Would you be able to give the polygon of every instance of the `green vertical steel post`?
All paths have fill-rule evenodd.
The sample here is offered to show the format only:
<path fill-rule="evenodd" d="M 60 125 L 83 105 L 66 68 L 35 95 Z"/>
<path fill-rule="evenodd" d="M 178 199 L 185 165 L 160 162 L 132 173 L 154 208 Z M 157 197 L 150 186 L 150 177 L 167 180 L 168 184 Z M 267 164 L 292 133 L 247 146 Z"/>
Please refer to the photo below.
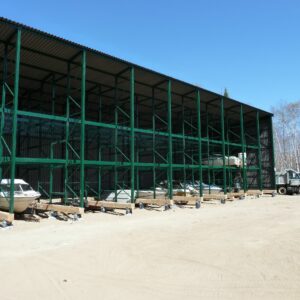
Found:
<path fill-rule="evenodd" d="M 101 166 L 97 168 L 98 172 L 98 183 L 98 198 L 100 201 L 102 189 L 102 168 Z M 101 139 L 102 135 L 101 134 L 101 129 L 98 128 L 98 136 L 97 140 L 98 152 L 98 161 L 102 161 L 102 154 Z M 102 122 L 102 97 L 101 93 L 102 89 L 100 85 L 98 89 L 99 95 L 99 104 L 98 121 L 101 122 Z"/>
<path fill-rule="evenodd" d="M 185 154 L 186 149 L 185 132 L 185 111 L 184 102 L 184 98 L 182 95 L 182 144 L 183 142 L 182 147 L 183 147 L 182 151 L 183 167 L 183 171 L 184 189 L 184 194 L 186 197 L 186 152 Z"/>
<path fill-rule="evenodd" d="M 191 171 L 192 171 L 192 184 L 194 187 L 195 183 L 195 170 L 193 167 Z M 192 158 L 192 164 L 194 164 L 194 156 L 193 152 L 191 156 Z"/>
<path fill-rule="evenodd" d="M 256 113 L 256 118 L 257 136 L 257 142 L 258 150 L 257 148 L 258 154 L 258 184 L 259 190 L 263 191 L 262 180 L 262 163 L 261 150 L 260 133 L 260 115 L 258 110 Z"/>
<path fill-rule="evenodd" d="M 82 51 L 81 70 L 81 113 L 80 134 L 80 207 L 84 207 L 84 202 L 85 172 L 85 163 L 84 165 L 85 157 L 85 108 L 86 86 L 86 51 L 84 50 Z"/>
<path fill-rule="evenodd" d="M 5 115 L 6 95 L 6 85 L 5 87 L 7 76 L 7 59 L 8 47 L 6 43 L 4 47 L 3 66 L 3 70 L 2 89 L 2 93 L 1 110 L 0 137 L 0 181 L 2 178 L 3 172 L 2 167 L 3 147 L 3 143 L 2 139 L 3 137 L 3 133 L 5 122 Z"/>
<path fill-rule="evenodd" d="M 202 141 L 201 114 L 201 105 L 200 92 L 198 89 L 196 92 L 196 96 L 197 114 L 197 119 L 198 147 L 198 152 L 199 176 L 199 193 L 200 197 L 203 197 L 203 189 L 202 184 L 203 178 L 202 180 L 203 175 L 202 164 Z"/>
<path fill-rule="evenodd" d="M 275 149 L 274 144 L 273 127 L 273 120 L 271 115 L 269 118 L 270 128 L 271 148 L 271 157 L 272 167 L 271 171 L 272 181 L 272 188 L 275 189 L 276 189 L 275 172 Z"/>
<path fill-rule="evenodd" d="M 52 74 L 51 91 L 51 112 L 53 116 L 55 113 L 55 99 L 56 97 L 55 74 Z M 52 203 L 53 185 L 53 166 L 51 163 L 50 167 L 49 182 L 49 202 Z M 53 159 L 54 155 L 53 150 L 53 146 L 51 143 L 50 150 L 50 158 Z M 53 139 L 54 130 L 54 126 L 52 121 L 51 124 L 51 133 Z"/>
<path fill-rule="evenodd" d="M 99 200 L 100 200 L 102 191 L 102 168 L 101 166 L 97 168 L 98 173 L 97 176 L 97 195 Z M 102 148 L 100 145 L 98 148 L 98 161 L 102 161 Z M 102 138 L 100 137 L 102 136 L 98 136 L 98 139 Z"/>
<path fill-rule="evenodd" d="M 64 204 L 67 204 L 68 198 L 68 180 L 69 174 L 68 170 L 69 158 L 69 145 L 70 125 L 70 94 L 71 86 L 70 88 L 71 82 L 71 78 L 70 71 L 71 73 L 70 63 L 68 63 L 67 68 L 67 89 L 66 106 L 66 110 L 65 139 L 65 156 L 64 177 Z"/>
<path fill-rule="evenodd" d="M 51 91 L 51 114 L 54 115 L 55 113 L 55 107 L 56 91 L 56 87 L 55 74 L 52 74 Z"/>
<path fill-rule="evenodd" d="M 135 192 L 135 128 L 134 130 L 135 122 L 135 108 L 134 110 L 135 104 L 135 78 L 134 67 L 131 67 L 130 72 L 130 161 L 131 191 L 131 203 L 134 203 L 135 199 L 134 190 Z"/>
<path fill-rule="evenodd" d="M 138 148 L 136 149 L 135 150 L 135 161 L 134 174 L 135 182 L 134 184 L 135 188 L 134 193 L 135 191 L 135 197 L 138 198 L 139 198 L 139 171 L 140 171 L 138 166 L 137 166 L 139 162 L 139 153 L 140 149 Z M 134 107 L 134 116 L 135 114 L 134 121 L 134 128 L 139 128 L 139 113 L 138 100 L 138 96 L 135 96 Z M 130 111 L 129 113 L 129 124 L 130 122 Z M 130 168 L 131 166 L 131 159 L 130 161 Z M 130 129 L 130 135 L 131 133 L 131 127 Z M 131 144 L 129 142 L 129 144 L 131 148 Z M 130 177 L 130 182 L 131 180 L 131 175 Z M 130 98 L 129 101 L 130 103 Z M 131 182 L 130 185 L 131 187 Z"/>
<path fill-rule="evenodd" d="M 230 141 L 229 136 L 229 120 L 227 116 L 226 121 L 226 129 L 227 127 L 226 133 L 227 149 L 227 155 L 229 158 L 230 154 L 230 148 L 229 139 Z M 230 193 L 232 190 L 232 185 L 233 187 L 232 180 L 232 172 L 230 167 L 228 170 L 228 189 Z"/>
<path fill-rule="evenodd" d="M 155 146 L 156 142 L 155 135 L 156 126 L 155 111 L 155 91 L 153 87 L 152 90 L 152 133 L 153 131 L 152 138 L 152 157 L 153 165 L 152 169 L 153 187 L 153 198 L 156 199 L 156 170 L 155 165 L 156 161 L 155 152 Z"/>
<path fill-rule="evenodd" d="M 14 90 L 13 104 L 12 115 L 12 138 L 11 151 L 10 174 L 10 195 L 9 212 L 12 213 L 14 212 L 14 183 L 16 171 L 16 157 L 17 135 L 17 115 L 18 111 L 19 89 L 19 81 L 20 63 L 21 41 L 21 30 L 19 27 L 17 30 L 16 42 L 15 63 Z"/>
<path fill-rule="evenodd" d="M 168 195 L 171 200 L 173 197 L 173 156 L 172 137 L 172 99 L 171 84 L 171 80 L 168 80 L 168 129 Z"/>
<path fill-rule="evenodd" d="M 207 170 L 208 180 L 209 190 L 209 194 L 211 194 L 211 190 L 210 185 L 211 181 L 210 174 L 210 150 L 209 133 L 209 117 L 208 110 L 208 106 L 206 103 L 206 130 L 207 146 L 207 154 L 208 166 Z"/>
<path fill-rule="evenodd" d="M 242 159 L 242 165 L 243 183 L 243 189 L 245 193 L 247 190 L 247 180 L 246 176 L 245 159 L 244 153 L 245 155 L 245 142 L 244 125 L 244 119 L 243 106 L 241 103 L 240 108 L 240 135 L 241 141 Z"/>
<path fill-rule="evenodd" d="M 136 167 L 136 178 L 135 176 L 136 184 L 136 195 L 137 199 L 139 197 L 140 185 L 140 179 L 139 181 L 140 175 L 140 171 L 138 167 Z M 140 152 L 138 149 L 136 152 L 136 162 L 139 163 L 140 159 Z"/>
<path fill-rule="evenodd" d="M 115 104 L 114 113 L 115 125 L 114 144 L 115 148 L 114 151 L 115 159 L 115 163 L 117 163 L 118 159 L 118 149 L 117 151 L 118 143 L 118 78 L 116 75 L 115 80 L 115 100 L 114 98 Z M 118 169 L 116 165 L 114 167 L 114 189 L 115 195 L 114 199 L 116 203 L 117 202 L 117 198 L 118 180 Z"/>
<path fill-rule="evenodd" d="M 49 185 L 49 200 L 50 204 L 52 203 L 53 187 L 53 166 L 51 163 L 50 168 Z M 50 157 L 52 161 L 54 157 L 53 149 L 54 145 L 52 143 L 50 146 Z"/>
<path fill-rule="evenodd" d="M 37 129 L 38 131 L 38 150 L 40 154 L 42 151 L 42 127 L 40 126 L 39 125 Z M 40 81 L 40 85 L 39 98 L 40 100 L 43 100 L 44 92 L 44 81 L 42 81 L 41 83 Z M 42 112 L 42 101 L 40 101 L 38 104 L 38 108 L 40 113 Z M 38 178 L 41 178 L 41 168 L 38 168 Z"/>
<path fill-rule="evenodd" d="M 221 97 L 221 130 L 222 148 L 223 167 L 223 186 L 224 194 L 227 194 L 227 178 L 226 168 L 225 149 L 225 129 L 224 110 L 224 99 L 225 98 Z"/>

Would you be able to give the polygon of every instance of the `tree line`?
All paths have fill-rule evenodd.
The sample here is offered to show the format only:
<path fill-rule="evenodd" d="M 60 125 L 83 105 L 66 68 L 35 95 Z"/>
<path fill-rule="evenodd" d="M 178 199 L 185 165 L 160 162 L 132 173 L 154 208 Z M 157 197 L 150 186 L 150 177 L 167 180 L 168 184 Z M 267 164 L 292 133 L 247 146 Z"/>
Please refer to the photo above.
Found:
<path fill-rule="evenodd" d="M 273 120 L 273 134 L 274 138 L 275 158 L 275 165 L 277 171 L 283 171 L 284 169 L 291 168 L 299 172 L 300 170 L 300 104 L 300 100 L 293 102 L 287 103 L 283 103 L 271 109 L 274 115 Z"/>

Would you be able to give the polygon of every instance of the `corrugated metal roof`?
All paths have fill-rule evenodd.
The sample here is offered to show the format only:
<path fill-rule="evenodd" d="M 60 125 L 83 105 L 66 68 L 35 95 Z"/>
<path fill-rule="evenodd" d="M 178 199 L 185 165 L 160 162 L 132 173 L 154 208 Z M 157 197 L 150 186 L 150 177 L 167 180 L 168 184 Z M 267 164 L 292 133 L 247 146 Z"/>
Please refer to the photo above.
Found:
<path fill-rule="evenodd" d="M 18 27 L 22 29 L 22 61 L 27 61 L 35 67 L 42 66 L 39 72 L 35 72 L 35 76 L 39 77 L 47 74 L 47 69 L 57 73 L 66 73 L 66 61 L 77 54 L 84 49 L 87 51 L 87 67 L 89 70 L 87 80 L 87 89 L 93 87 L 92 82 L 97 80 L 101 73 L 101 83 L 109 85 L 112 85 L 114 81 L 113 75 L 119 72 L 129 66 L 135 66 L 136 86 L 136 91 L 147 94 L 151 93 L 151 86 L 156 84 L 161 81 L 171 79 L 172 81 L 172 91 L 175 95 L 174 99 L 176 100 L 177 96 L 183 95 L 196 89 L 200 89 L 202 102 L 206 103 L 223 96 L 186 82 L 171 77 L 110 55 L 102 52 L 67 40 L 17 22 L 1 17 L 0 18 L 0 41 L 6 41 Z M 225 108 L 233 107 L 237 114 L 239 110 L 238 105 L 242 103 L 233 99 L 226 98 L 224 102 Z M 273 114 L 243 103 L 245 113 L 255 110 L 259 110 L 262 116 L 271 115 Z M 22 66 L 23 73 L 28 73 L 25 66 Z M 80 63 L 80 56 L 74 60 Z M 129 79 L 128 75 L 124 74 L 123 77 Z"/>

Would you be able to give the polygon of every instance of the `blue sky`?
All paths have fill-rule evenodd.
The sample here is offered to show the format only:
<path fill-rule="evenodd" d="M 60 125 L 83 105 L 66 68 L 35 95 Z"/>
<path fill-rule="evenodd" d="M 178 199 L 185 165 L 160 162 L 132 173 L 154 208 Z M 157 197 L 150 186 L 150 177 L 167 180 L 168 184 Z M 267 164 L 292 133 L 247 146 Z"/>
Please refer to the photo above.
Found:
<path fill-rule="evenodd" d="M 204 88 L 220 93 L 227 87 L 230 97 L 267 110 L 283 101 L 293 101 L 300 100 L 300 0 L 187 0 L 183 1 L 173 0 L 126 0 L 98 1 L 94 0 L 76 1 L 56 1 L 12 1 L 2 1 L 0 15 L 108 53 L 188 82 L 200 85 Z"/>

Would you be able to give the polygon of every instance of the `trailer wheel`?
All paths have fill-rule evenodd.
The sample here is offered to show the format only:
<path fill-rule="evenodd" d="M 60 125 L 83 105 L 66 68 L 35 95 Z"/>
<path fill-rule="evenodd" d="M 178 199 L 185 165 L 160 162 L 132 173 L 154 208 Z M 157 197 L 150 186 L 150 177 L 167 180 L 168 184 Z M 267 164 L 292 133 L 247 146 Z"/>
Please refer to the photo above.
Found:
<path fill-rule="evenodd" d="M 281 187 L 278 189 L 278 193 L 281 195 L 285 195 L 287 193 L 287 189 L 285 187 Z"/>

